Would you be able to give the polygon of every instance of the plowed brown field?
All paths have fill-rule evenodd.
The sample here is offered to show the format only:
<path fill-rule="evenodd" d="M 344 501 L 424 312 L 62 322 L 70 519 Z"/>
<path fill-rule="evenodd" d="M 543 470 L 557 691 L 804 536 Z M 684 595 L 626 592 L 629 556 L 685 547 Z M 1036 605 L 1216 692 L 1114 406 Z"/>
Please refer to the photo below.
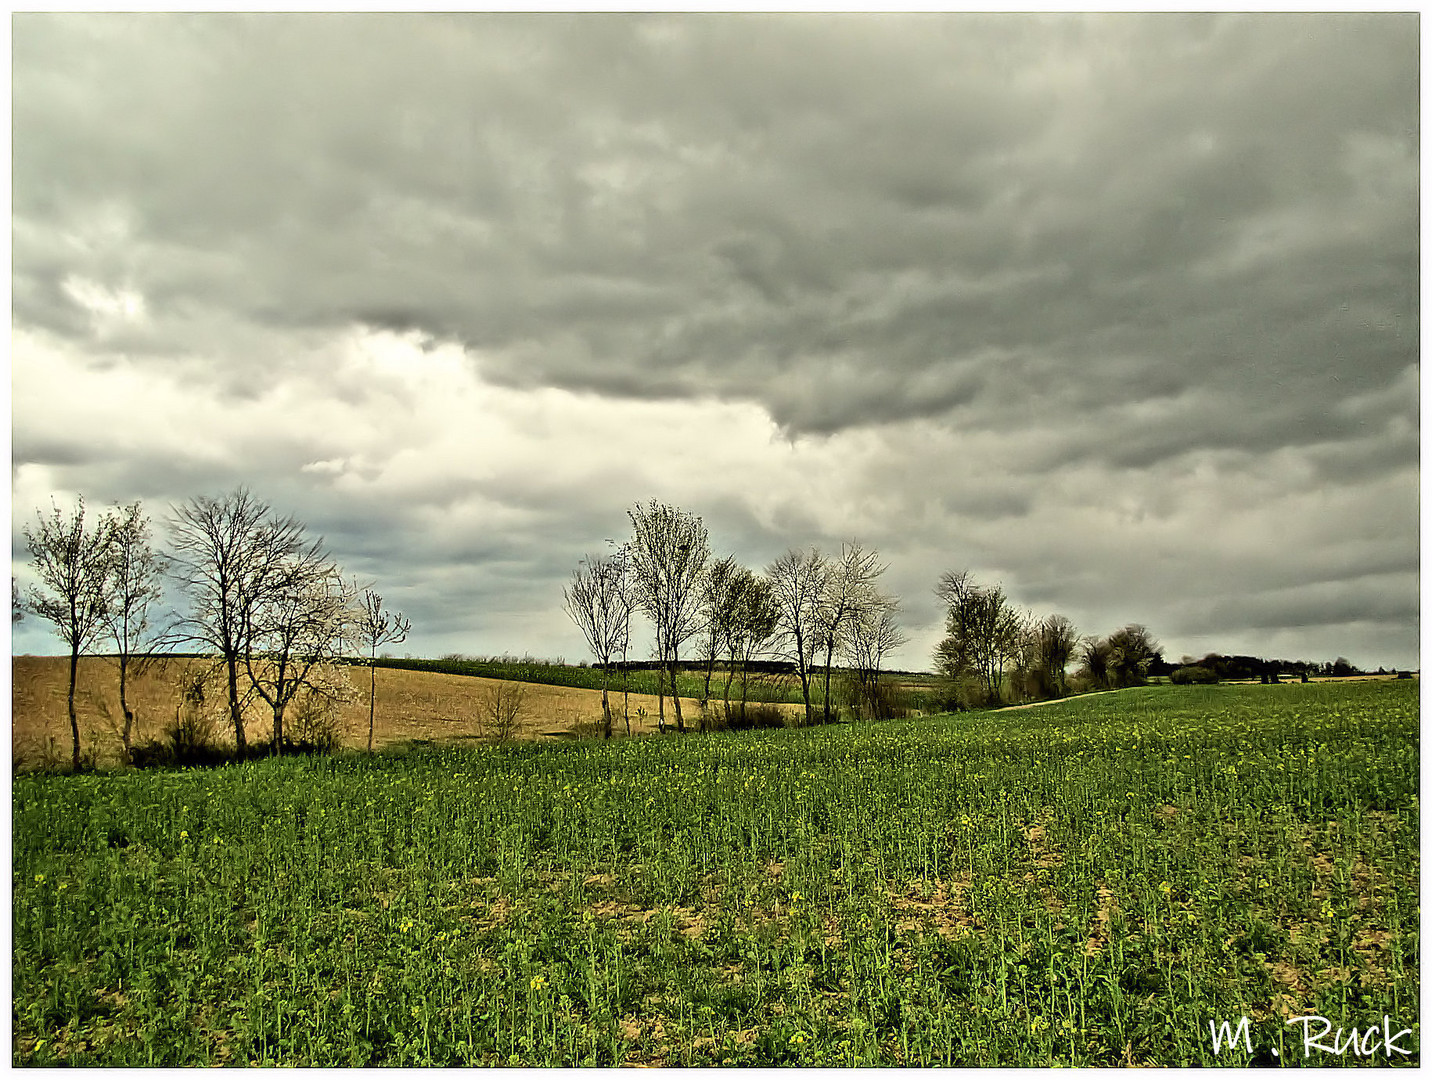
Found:
<path fill-rule="evenodd" d="M 483 702 L 504 682 L 475 677 L 382 668 L 376 672 L 375 748 L 411 740 L 474 741 L 483 737 Z M 66 707 L 68 658 L 20 656 L 12 659 L 12 752 L 16 765 L 34 765 L 48 755 L 69 760 L 71 739 Z M 92 753 L 98 765 L 120 761 L 122 716 L 118 700 L 117 665 L 100 657 L 80 659 L 76 696 L 83 753 Z M 601 718 L 600 691 L 525 683 L 525 696 L 515 737 L 521 739 L 552 739 L 599 733 Z M 135 745 L 160 736 L 180 705 L 180 674 L 209 661 L 171 660 L 131 680 L 128 697 L 136 716 Z M 342 744 L 360 749 L 368 742 L 369 674 L 366 668 L 348 669 L 354 698 L 339 711 Z M 657 701 L 652 695 L 630 695 L 631 731 L 633 735 L 657 730 Z M 267 739 L 271 733 L 271 715 L 260 700 L 246 710 L 246 732 L 251 742 Z M 695 700 L 683 698 L 683 714 L 692 728 L 700 707 Z M 617 736 L 624 735 L 620 694 L 612 695 Z M 232 728 L 226 722 L 219 724 L 218 741 L 233 745 Z M 638 719 L 638 707 L 647 710 L 644 722 Z"/>

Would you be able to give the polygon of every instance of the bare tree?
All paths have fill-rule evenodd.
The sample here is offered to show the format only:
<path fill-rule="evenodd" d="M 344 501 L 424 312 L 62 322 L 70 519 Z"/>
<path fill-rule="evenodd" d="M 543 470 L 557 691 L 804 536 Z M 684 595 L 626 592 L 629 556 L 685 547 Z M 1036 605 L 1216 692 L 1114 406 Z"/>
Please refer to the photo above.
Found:
<path fill-rule="evenodd" d="M 863 710 L 870 719 L 881 719 L 885 705 L 879 689 L 881 671 L 885 657 L 909 640 L 897 622 L 899 606 L 895 598 L 877 594 L 868 595 L 855 610 L 849 621 L 844 636 L 846 658 L 855 675 L 858 694 Z"/>
<path fill-rule="evenodd" d="M 505 743 L 511 740 L 518 732 L 525 703 L 527 685 L 518 681 L 501 680 L 493 683 L 485 692 L 479 703 L 479 735 L 494 743 Z"/>
<path fill-rule="evenodd" d="M 833 656 L 838 648 L 842 648 L 851 623 L 877 605 L 876 579 L 888 568 L 879 562 L 877 552 L 866 552 L 857 541 L 843 546 L 840 560 L 830 566 L 819 608 L 818 624 L 819 634 L 826 653 L 823 713 L 824 722 L 831 721 L 831 701 L 830 688 Z"/>
<path fill-rule="evenodd" d="M 1109 672 L 1110 650 L 1106 640 L 1091 636 L 1083 638 L 1079 643 L 1078 653 L 1082 666 L 1079 674 L 1090 689 L 1106 689 L 1109 685 Z"/>
<path fill-rule="evenodd" d="M 658 663 L 668 676 L 678 732 L 685 731 L 676 679 L 681 647 L 700 629 L 700 584 L 709 556 L 708 533 L 700 517 L 653 500 L 648 505 L 639 504 L 627 512 L 634 530 L 628 550 L 637 603 L 653 623 Z"/>
<path fill-rule="evenodd" d="M 794 663 L 800 681 L 807 725 L 812 724 L 814 719 L 811 697 L 811 667 L 816 651 L 821 643 L 822 605 L 830 572 L 826 559 L 815 547 L 805 551 L 791 549 L 774 561 L 766 570 L 778 614 L 777 627 L 778 648 L 783 655 Z"/>
<path fill-rule="evenodd" d="M 252 582 L 245 593 L 243 616 L 248 646 L 244 653 L 245 669 L 253 689 L 272 711 L 273 753 L 282 754 L 285 711 L 301 692 L 320 693 L 327 682 L 310 677 L 321 665 L 331 665 L 341 657 L 355 617 L 353 592 L 319 543 L 315 542 L 266 567 L 263 578 Z"/>
<path fill-rule="evenodd" d="M 111 573 L 107 589 L 108 600 L 104 618 L 109 637 L 115 644 L 120 708 L 123 719 L 121 738 L 126 761 L 131 760 L 135 715 L 128 701 L 127 689 L 130 676 L 138 673 L 153 660 L 150 620 L 150 606 L 158 601 L 162 592 L 160 559 L 152 549 L 150 524 L 138 501 L 107 514 L 106 523 L 110 535 Z"/>
<path fill-rule="evenodd" d="M 213 651 L 224 667 L 229 711 L 239 757 L 248 751 L 238 671 L 251 656 L 252 630 L 248 620 L 273 582 L 283 580 L 279 570 L 293 558 L 315 557 L 322 547 L 321 541 L 306 541 L 303 525 L 292 517 L 279 517 L 243 487 L 217 499 L 202 495 L 172 509 L 170 571 L 189 596 L 190 611 L 177 625 L 175 639 Z"/>
<path fill-rule="evenodd" d="M 1060 614 L 1052 614 L 1037 624 L 1038 647 L 1037 652 L 1041 678 L 1050 697 L 1063 697 L 1067 692 L 1067 667 L 1073 659 L 1078 643 L 1077 630 L 1068 618 Z"/>
<path fill-rule="evenodd" d="M 1020 619 L 999 586 L 987 587 L 976 584 L 968 571 L 943 573 L 935 592 L 946 606 L 946 636 L 936 648 L 935 661 L 938 669 L 978 705 L 996 704 L 1001 700 L 1004 670 L 1019 648 Z"/>
<path fill-rule="evenodd" d="M 23 530 L 40 584 L 29 589 L 29 610 L 55 625 L 56 631 L 70 649 L 67 707 L 72 734 L 72 766 L 77 770 L 80 765 L 80 737 L 75 704 L 78 659 L 81 653 L 88 651 L 103 630 L 111 565 L 110 521 L 102 517 L 93 529 L 86 529 L 83 497 L 78 498 L 75 510 L 66 516 L 54 505 L 49 519 L 36 512 L 36 526 Z"/>
<path fill-rule="evenodd" d="M 614 556 L 607 559 L 587 559 L 578 565 L 568 586 L 563 589 L 564 608 L 582 632 L 602 671 L 603 738 L 611 738 L 613 720 L 608 693 L 612 663 L 618 654 L 625 654 L 629 644 L 630 626 L 630 602 L 626 579 L 625 558 Z"/>
<path fill-rule="evenodd" d="M 367 748 L 370 754 L 373 749 L 375 714 L 376 661 L 378 649 L 385 645 L 402 643 L 411 629 L 411 623 L 399 612 L 391 612 L 384 610 L 381 596 L 370 589 L 363 589 L 356 633 L 358 641 L 369 652 L 370 682 L 370 719 Z"/>
<path fill-rule="evenodd" d="M 616 550 L 613 556 L 620 568 L 620 598 L 622 617 L 622 629 L 620 637 L 619 661 L 622 677 L 623 718 L 626 736 L 630 736 L 630 670 L 628 664 L 631 635 L 631 618 L 637 603 L 631 564 L 629 544 L 621 544 Z"/>
<path fill-rule="evenodd" d="M 701 703 L 704 712 L 710 699 L 710 686 L 716 662 L 723 655 L 730 634 L 737 596 L 735 588 L 741 568 L 732 555 L 711 564 L 703 578 L 701 589 L 701 608 L 700 657 L 705 666 Z"/>
<path fill-rule="evenodd" d="M 776 632 L 778 612 L 770 582 L 745 568 L 739 567 L 732 584 L 733 598 L 730 607 L 730 620 L 726 635 L 727 675 L 723 696 L 729 722 L 732 679 L 738 666 L 741 674 L 741 692 L 740 715 L 745 720 L 749 686 L 750 664 Z"/>

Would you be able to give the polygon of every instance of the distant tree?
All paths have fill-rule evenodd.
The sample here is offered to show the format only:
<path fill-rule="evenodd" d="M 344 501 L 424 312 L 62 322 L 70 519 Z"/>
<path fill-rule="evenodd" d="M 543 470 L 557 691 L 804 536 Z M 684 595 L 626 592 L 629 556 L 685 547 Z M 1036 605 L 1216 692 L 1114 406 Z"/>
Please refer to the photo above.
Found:
<path fill-rule="evenodd" d="M 800 681 L 806 726 L 814 723 L 814 716 L 811 698 L 811 669 L 816 652 L 821 643 L 822 605 L 826 593 L 830 570 L 827 560 L 815 547 L 806 550 L 790 549 L 765 569 L 777 610 L 777 649 L 794 664 Z"/>
<path fill-rule="evenodd" d="M 708 533 L 700 517 L 654 500 L 645 505 L 638 504 L 627 512 L 634 531 L 629 546 L 629 562 L 637 604 L 652 621 L 659 669 L 667 673 L 678 732 L 685 732 L 676 675 L 682 646 L 700 629 L 700 584 L 709 556 Z"/>
<path fill-rule="evenodd" d="M 1040 660 L 1040 645 L 1039 622 L 1033 615 L 1016 610 L 1012 646 L 1007 653 L 1007 665 L 1004 683 L 1006 697 L 1011 701 L 1024 701 L 1039 700 L 1053 696 L 1049 689 Z"/>
<path fill-rule="evenodd" d="M 294 551 L 269 567 L 261 581 L 253 582 L 245 594 L 243 618 L 246 629 L 245 669 L 254 692 L 271 708 L 273 753 L 283 753 L 285 712 L 301 693 L 324 695 L 331 681 L 313 677 L 340 661 L 358 618 L 353 589 L 345 584 L 340 572 L 319 541 Z"/>
<path fill-rule="evenodd" d="M 1078 649 L 1079 658 L 1082 664 L 1080 675 L 1088 687 L 1095 690 L 1108 689 L 1110 680 L 1110 648 L 1106 639 L 1090 636 L 1081 639 Z"/>
<path fill-rule="evenodd" d="M 936 587 L 936 596 L 946 605 L 946 636 L 936 647 L 935 666 L 956 688 L 962 699 L 970 704 L 989 705 L 1001 701 L 1005 667 L 1017 655 L 1021 641 L 1021 620 L 999 586 L 979 586 L 968 571 L 944 573 Z"/>
<path fill-rule="evenodd" d="M 843 545 L 841 559 L 829 565 L 824 588 L 818 608 L 817 631 L 825 652 L 823 718 L 828 724 L 831 719 L 831 698 L 830 689 L 833 656 L 837 649 L 844 647 L 851 626 L 856 620 L 876 617 L 882 600 L 876 589 L 876 581 L 888 567 L 880 563 L 876 551 L 865 551 L 857 541 Z"/>
<path fill-rule="evenodd" d="M 104 619 L 109 638 L 115 646 L 120 707 L 123 719 L 121 736 L 126 762 L 132 759 L 132 735 L 136 719 L 127 696 L 128 680 L 151 663 L 154 638 L 151 634 L 150 611 L 162 595 L 162 568 L 160 559 L 151 546 L 151 527 L 139 501 L 118 508 L 105 518 L 110 540 L 110 573 Z"/>
<path fill-rule="evenodd" d="M 1041 675 L 1041 679 L 1050 697 L 1063 697 L 1067 692 L 1067 668 L 1074 658 L 1078 642 L 1077 630 L 1068 618 L 1060 614 L 1052 614 L 1040 621 L 1036 626 L 1037 644 L 1037 662 Z"/>
<path fill-rule="evenodd" d="M 773 590 L 769 581 L 746 568 L 739 567 L 732 585 L 731 618 L 726 638 L 727 676 L 723 696 L 725 701 L 728 722 L 730 718 L 731 687 L 734 674 L 739 667 L 741 677 L 741 697 L 739 713 L 742 721 L 746 720 L 750 673 L 750 665 L 776 633 L 779 614 Z"/>
<path fill-rule="evenodd" d="M 239 673 L 251 656 L 254 633 L 248 616 L 261 607 L 268 590 L 288 581 L 283 569 L 292 559 L 317 559 L 322 549 L 321 541 L 308 541 L 303 524 L 291 516 L 280 517 L 243 487 L 218 498 L 199 496 L 173 508 L 170 524 L 172 549 L 169 570 L 188 596 L 190 609 L 177 625 L 174 640 L 212 651 L 224 668 L 229 713 L 239 757 L 246 755 L 247 745 Z"/>
<path fill-rule="evenodd" d="M 741 568 L 732 555 L 711 563 L 702 579 L 700 606 L 700 658 L 705 666 L 701 703 L 704 710 L 710 698 L 710 686 L 716 662 L 722 655 L 731 632 L 738 597 L 735 588 Z"/>
<path fill-rule="evenodd" d="M 16 580 L 12 575 L 12 625 L 23 620 L 25 608 L 24 601 L 19 592 Z"/>
<path fill-rule="evenodd" d="M 884 660 L 892 652 L 909 640 L 898 625 L 898 603 L 894 598 L 875 593 L 864 597 L 848 622 L 844 635 L 845 656 L 856 680 L 858 702 L 862 712 L 868 719 L 883 719 L 887 700 L 880 694 L 880 677 Z"/>
<path fill-rule="evenodd" d="M 397 644 L 405 641 L 412 624 L 399 612 L 392 612 L 384 609 L 381 595 L 370 589 L 363 589 L 361 596 L 361 606 L 358 616 L 356 637 L 359 643 L 368 652 L 370 672 L 370 719 L 367 748 L 372 754 L 375 720 L 376 661 L 378 649 L 389 644 Z"/>
<path fill-rule="evenodd" d="M 107 592 L 111 571 L 111 523 L 103 517 L 92 529 L 86 528 L 84 500 L 79 496 L 74 510 L 66 516 L 52 503 L 52 514 L 47 518 L 36 512 L 36 526 L 23 530 L 40 585 L 29 589 L 28 607 L 33 613 L 52 623 L 70 651 L 67 709 L 72 735 L 72 768 L 80 768 L 80 735 L 75 704 L 78 658 L 89 650 L 104 629 L 108 598 Z"/>
<path fill-rule="evenodd" d="M 602 672 L 603 738 L 611 738 L 613 721 L 608 693 L 612 662 L 628 648 L 630 629 L 630 603 L 624 559 L 613 557 L 606 559 L 588 559 L 579 564 L 563 593 L 565 610 L 580 629 Z"/>
<path fill-rule="evenodd" d="M 1139 686 L 1146 683 L 1153 663 L 1161 658 L 1160 653 L 1161 647 L 1146 628 L 1139 624 L 1129 624 L 1110 635 L 1106 640 L 1108 660 L 1107 668 L 1110 681 L 1117 687 Z"/>

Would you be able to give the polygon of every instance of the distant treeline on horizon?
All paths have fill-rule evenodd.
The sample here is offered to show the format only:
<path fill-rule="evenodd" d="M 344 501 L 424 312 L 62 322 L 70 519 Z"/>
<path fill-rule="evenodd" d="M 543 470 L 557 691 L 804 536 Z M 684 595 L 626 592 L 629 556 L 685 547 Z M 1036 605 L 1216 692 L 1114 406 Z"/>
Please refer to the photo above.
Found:
<path fill-rule="evenodd" d="M 1273 676 L 1336 678 L 1419 671 L 1415 668 L 1377 668 L 1374 672 L 1362 669 L 1343 658 L 1319 663 L 1303 660 L 1268 659 L 1245 655 L 1226 655 L 1211 653 L 1198 660 L 1185 657 L 1183 663 L 1173 664 L 1159 658 L 1150 665 L 1149 675 L 1169 677 L 1181 672 L 1204 671 L 1219 681 L 1264 679 Z M 481 674 L 477 669 L 511 669 L 517 667 L 588 667 L 587 661 L 571 664 L 562 656 L 551 658 L 505 654 L 490 656 L 450 653 L 438 658 L 380 656 L 375 662 L 378 667 L 451 673 Z M 752 674 L 795 675 L 795 663 L 780 660 L 751 660 L 748 666 Z M 647 659 L 612 663 L 613 671 L 651 671 L 660 667 L 659 661 Z M 165 651 L 135 655 L 171 659 L 204 659 L 208 654 L 190 651 Z M 892 676 L 933 677 L 933 672 L 891 669 L 883 673 Z M 356 656 L 346 659 L 349 664 L 368 665 L 367 657 Z M 113 654 L 87 653 L 97 659 L 114 659 Z M 716 668 L 724 671 L 724 663 L 717 660 Z M 820 664 L 811 670 L 825 670 Z"/>

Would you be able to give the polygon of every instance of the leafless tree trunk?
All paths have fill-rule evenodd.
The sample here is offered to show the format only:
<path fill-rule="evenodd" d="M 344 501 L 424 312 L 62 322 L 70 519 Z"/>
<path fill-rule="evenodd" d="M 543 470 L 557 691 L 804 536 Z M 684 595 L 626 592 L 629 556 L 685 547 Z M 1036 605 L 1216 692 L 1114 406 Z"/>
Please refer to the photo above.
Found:
<path fill-rule="evenodd" d="M 41 587 L 30 587 L 28 609 L 55 625 L 58 634 L 70 648 L 67 707 L 72 736 L 72 768 L 80 768 L 80 736 L 75 703 L 78 657 L 88 651 L 103 628 L 112 571 L 112 519 L 102 518 L 93 530 L 86 530 L 84 501 L 81 496 L 73 513 L 66 517 L 55 505 L 48 519 L 36 512 L 36 527 L 23 530 Z"/>
<path fill-rule="evenodd" d="M 587 559 L 574 570 L 571 581 L 563 591 L 565 609 L 582 632 L 603 673 L 602 688 L 603 738 L 611 739 L 613 720 L 608 694 L 612 662 L 616 654 L 627 652 L 630 627 L 630 603 L 624 558 L 615 556 L 608 559 Z"/>
<path fill-rule="evenodd" d="M 402 643 L 411 629 L 411 623 L 399 612 L 388 612 L 383 609 L 382 596 L 366 588 L 362 593 L 362 604 L 357 630 L 358 639 L 370 654 L 370 720 L 367 747 L 368 752 L 372 754 L 375 722 L 376 682 L 376 666 L 377 650 L 384 645 Z"/>
<path fill-rule="evenodd" d="M 821 606 L 830 573 L 826 560 L 816 548 L 805 551 L 790 549 L 767 568 L 766 577 L 770 583 L 777 612 L 777 632 L 783 654 L 794 662 L 801 685 L 806 725 L 812 724 L 814 717 L 810 693 L 811 665 L 820 642 Z"/>
<path fill-rule="evenodd" d="M 311 546 L 270 568 L 261 588 L 248 596 L 244 613 L 250 647 L 244 654 L 245 667 L 252 687 L 271 709 L 273 720 L 273 753 L 281 755 L 284 741 L 283 725 L 286 709 L 303 688 L 316 689 L 309 676 L 319 665 L 338 661 L 355 622 L 354 594 L 343 582 L 338 569 L 319 546 Z"/>
<path fill-rule="evenodd" d="M 159 560 L 150 545 L 150 526 L 138 501 L 115 511 L 108 519 L 111 534 L 112 572 L 105 620 L 109 635 L 115 646 L 119 680 L 119 698 L 123 720 L 121 739 L 126 761 L 132 759 L 132 736 L 136 719 L 127 697 L 128 678 L 146 667 L 153 656 L 139 657 L 135 654 L 153 644 L 150 640 L 149 609 L 161 596 L 161 572 Z"/>
<path fill-rule="evenodd" d="M 174 508 L 171 520 L 172 549 L 171 569 L 190 598 L 190 612 L 180 623 L 175 638 L 213 650 L 225 666 L 228 706 L 239 757 L 247 753 L 242 700 L 239 689 L 239 669 L 252 659 L 252 629 L 247 616 L 265 596 L 280 567 L 293 558 L 317 553 L 322 541 L 307 542 L 302 524 L 292 517 L 277 517 L 266 504 L 255 498 L 243 486 L 220 498 L 200 496 Z"/>
<path fill-rule="evenodd" d="M 668 678 L 678 732 L 685 732 L 676 672 L 681 648 L 699 629 L 699 586 L 709 555 L 708 533 L 700 517 L 653 500 L 648 505 L 639 504 L 627 512 L 634 530 L 629 546 L 630 562 L 638 605 L 653 622 L 659 672 L 664 669 Z"/>

